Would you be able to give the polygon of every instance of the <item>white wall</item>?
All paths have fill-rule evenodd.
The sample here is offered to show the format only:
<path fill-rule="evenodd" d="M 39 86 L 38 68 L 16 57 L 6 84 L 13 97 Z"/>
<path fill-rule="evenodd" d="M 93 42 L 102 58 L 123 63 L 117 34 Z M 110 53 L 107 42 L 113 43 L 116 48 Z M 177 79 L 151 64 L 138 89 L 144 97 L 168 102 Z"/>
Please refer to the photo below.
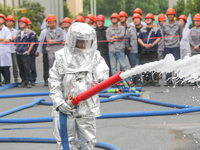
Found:
<path fill-rule="evenodd" d="M 42 5 L 41 6 L 45 7 L 45 11 L 44 12 L 46 18 L 49 14 L 53 14 L 55 15 L 57 19 L 57 23 L 61 22 L 63 20 L 64 16 L 63 4 L 63 0 L 29 0 L 33 2 L 38 2 Z"/>

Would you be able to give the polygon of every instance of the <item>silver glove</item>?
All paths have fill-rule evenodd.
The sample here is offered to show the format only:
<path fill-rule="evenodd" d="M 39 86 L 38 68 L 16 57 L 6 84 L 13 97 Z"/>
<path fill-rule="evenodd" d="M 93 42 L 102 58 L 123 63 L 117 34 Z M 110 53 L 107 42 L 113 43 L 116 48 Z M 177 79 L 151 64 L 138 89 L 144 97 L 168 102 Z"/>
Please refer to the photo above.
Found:
<path fill-rule="evenodd" d="M 67 103 L 63 103 L 63 104 L 58 107 L 58 108 L 61 112 L 66 114 L 73 113 L 76 111 L 70 107 Z"/>

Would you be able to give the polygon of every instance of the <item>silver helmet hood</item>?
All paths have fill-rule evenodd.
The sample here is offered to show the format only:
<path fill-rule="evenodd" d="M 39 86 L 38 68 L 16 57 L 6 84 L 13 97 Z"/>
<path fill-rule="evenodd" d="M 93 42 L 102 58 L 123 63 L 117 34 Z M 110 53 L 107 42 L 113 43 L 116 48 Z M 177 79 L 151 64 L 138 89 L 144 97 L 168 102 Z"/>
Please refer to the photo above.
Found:
<path fill-rule="evenodd" d="M 79 23 L 75 23 L 74 24 L 70 26 L 66 39 L 65 48 L 64 46 L 65 55 L 68 67 L 67 65 L 67 67 L 69 72 L 75 72 L 86 71 L 90 71 L 91 69 L 91 63 L 93 63 L 95 55 L 95 53 L 97 49 L 97 43 L 96 32 L 92 27 L 85 23 Z"/>

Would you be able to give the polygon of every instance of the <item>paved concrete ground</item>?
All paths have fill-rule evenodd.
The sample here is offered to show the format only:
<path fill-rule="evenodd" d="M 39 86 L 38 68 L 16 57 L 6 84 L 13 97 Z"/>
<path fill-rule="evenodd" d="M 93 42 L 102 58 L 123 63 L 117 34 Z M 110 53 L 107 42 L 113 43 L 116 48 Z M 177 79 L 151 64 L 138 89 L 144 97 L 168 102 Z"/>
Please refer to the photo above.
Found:
<path fill-rule="evenodd" d="M 109 119 L 97 119 L 97 137 L 98 141 L 112 144 L 118 147 L 122 150 L 200 150 L 200 125 L 199 112 L 191 113 L 178 115 L 158 116 Z M 141 97 L 148 98 L 160 101 L 187 105 L 200 106 L 200 95 L 199 93 L 200 89 L 196 87 L 194 88 L 187 85 L 183 87 L 164 87 L 162 86 L 158 88 L 154 87 L 144 87 Z M 52 122 L 46 123 L 18 124 L 0 124 L 0 137 L 53 137 L 52 132 Z M 102 113 L 125 112 L 149 111 L 164 110 L 169 110 L 174 108 L 165 107 L 129 100 L 120 100 L 101 104 Z M 37 106 L 3 117 L 4 118 L 17 118 L 40 117 L 49 117 L 51 113 L 51 106 L 35 105 Z M 0 143 L 0 149 L 5 150 L 13 150 L 11 149 L 20 150 L 55 150 L 56 144 L 24 143 Z M 26 97 L 22 98 L 14 98 L 0 99 L 0 112 L 2 112 L 15 107 L 30 103 L 37 97 Z M 43 82 L 30 89 L 22 88 L 16 88 L 8 90 L 0 91 L 0 94 L 47 91 L 49 89 L 43 86 Z M 41 56 L 37 60 L 38 81 L 42 81 L 42 65 Z M 49 97 L 45 95 L 46 101 L 50 101 Z"/>

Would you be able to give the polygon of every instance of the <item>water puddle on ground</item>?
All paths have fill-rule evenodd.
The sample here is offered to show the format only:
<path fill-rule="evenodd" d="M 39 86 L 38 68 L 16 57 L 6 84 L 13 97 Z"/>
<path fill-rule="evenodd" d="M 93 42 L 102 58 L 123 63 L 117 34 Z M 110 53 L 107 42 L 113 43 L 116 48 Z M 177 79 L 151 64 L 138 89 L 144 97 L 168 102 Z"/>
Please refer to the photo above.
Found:
<path fill-rule="evenodd" d="M 170 134 L 174 135 L 174 139 L 173 139 L 176 143 L 177 146 L 176 147 L 174 150 L 200 150 L 200 139 L 197 138 L 192 135 L 194 134 L 187 134 L 183 132 L 186 130 L 176 130 L 170 129 L 169 132 Z"/>

